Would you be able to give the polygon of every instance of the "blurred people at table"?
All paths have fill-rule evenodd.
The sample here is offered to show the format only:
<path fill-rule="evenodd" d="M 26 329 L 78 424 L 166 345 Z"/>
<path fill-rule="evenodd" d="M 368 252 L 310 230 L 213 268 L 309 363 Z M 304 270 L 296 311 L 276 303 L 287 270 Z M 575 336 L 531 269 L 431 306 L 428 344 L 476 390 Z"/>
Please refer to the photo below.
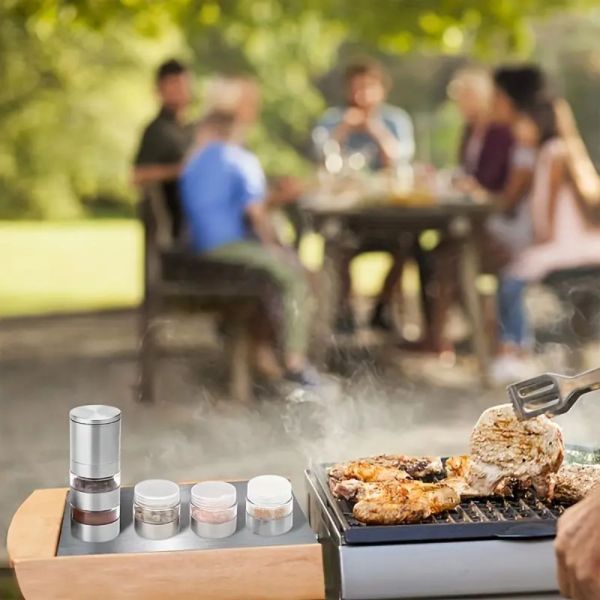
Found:
<path fill-rule="evenodd" d="M 490 122 L 509 129 L 512 137 L 508 159 L 508 167 L 501 190 L 493 190 L 482 185 L 475 176 L 465 176 L 459 185 L 474 198 L 487 201 L 495 205 L 496 211 L 488 220 L 484 239 L 480 240 L 483 250 L 482 255 L 484 271 L 499 275 L 498 304 L 512 283 L 503 284 L 502 269 L 533 242 L 533 232 L 528 197 L 540 141 L 532 132 L 529 123 L 528 111 L 534 110 L 544 96 L 546 87 L 545 78 L 539 68 L 529 65 L 497 68 L 493 75 L 494 86 L 491 101 Z M 438 283 L 438 297 L 433 305 L 429 340 L 427 346 L 436 351 L 444 350 L 448 345 L 444 335 L 449 305 L 456 294 L 456 271 L 457 253 L 443 246 L 436 252 L 436 279 Z M 499 315 L 500 356 L 493 367 L 499 377 L 517 363 L 513 350 L 515 345 Z M 517 326 L 519 313 L 511 314 Z M 501 151 L 506 152 L 506 145 L 503 141 Z"/>
<path fill-rule="evenodd" d="M 516 304 L 508 309 L 507 302 L 521 297 L 514 280 L 505 276 L 505 269 L 528 247 L 533 243 L 533 228 L 529 194 L 540 145 L 545 141 L 545 133 L 539 131 L 533 126 L 532 115 L 544 112 L 547 105 L 547 85 L 544 73 L 535 65 L 499 67 L 494 73 L 495 87 L 493 109 L 495 118 L 511 127 L 515 141 L 511 156 L 510 174 L 501 193 L 487 195 L 501 212 L 489 218 L 487 229 L 489 237 L 485 255 L 487 269 L 498 274 L 498 327 L 499 342 L 498 355 L 492 367 L 492 377 L 499 382 L 530 375 L 531 366 L 522 358 L 529 341 L 525 323 L 523 306 Z"/>
<path fill-rule="evenodd" d="M 338 143 L 342 154 L 347 156 L 353 153 L 362 153 L 368 166 L 374 170 L 389 167 L 394 167 L 400 162 L 411 162 L 415 149 L 413 125 L 410 116 L 403 109 L 385 104 L 389 83 L 388 75 L 380 64 L 372 60 L 353 63 L 348 66 L 344 76 L 347 104 L 342 107 L 334 107 L 327 110 L 318 124 L 313 136 L 321 157 L 327 152 L 326 147 L 328 141 L 333 140 Z"/>
<path fill-rule="evenodd" d="M 498 254 L 492 258 L 492 267 L 501 267 L 503 263 L 517 255 L 532 242 L 533 234 L 528 196 L 532 181 L 540 140 L 531 127 L 530 114 L 543 104 L 547 93 L 545 76 L 539 68 L 533 65 L 511 67 L 500 67 L 494 73 L 495 88 L 493 106 L 493 115 L 497 121 L 510 126 L 515 140 L 511 153 L 509 174 L 503 189 L 497 193 L 488 193 L 485 189 L 485 195 L 492 200 L 501 213 L 489 219 L 488 231 L 493 240 L 497 242 Z M 474 188 L 474 195 L 479 191 Z"/>
<path fill-rule="evenodd" d="M 297 195 L 285 193 L 269 195 L 267 207 L 272 213 L 283 211 L 291 223 L 295 233 L 294 246 L 298 251 L 302 236 L 308 225 L 303 214 L 298 205 L 304 189 L 297 178 L 290 176 L 270 177 L 269 184 L 271 189 L 280 188 L 284 190 L 292 188 L 297 189 Z M 208 81 L 205 87 L 204 100 L 204 109 L 206 113 L 229 113 L 237 111 L 235 107 L 244 101 L 243 96 L 244 92 L 233 77 L 217 76 Z M 275 224 L 282 221 L 273 213 L 273 220 Z"/>
<path fill-rule="evenodd" d="M 188 68 L 178 60 L 172 59 L 161 64 L 156 73 L 156 87 L 161 106 L 157 115 L 145 129 L 134 161 L 133 178 L 134 184 L 140 186 L 158 182 L 162 187 L 167 210 L 171 221 L 173 238 L 179 239 L 183 232 L 183 218 L 177 180 L 181 171 L 183 159 L 193 140 L 194 134 L 194 126 L 186 121 L 186 112 L 191 100 L 191 78 Z"/>
<path fill-rule="evenodd" d="M 370 60 L 353 63 L 347 67 L 344 77 L 347 101 L 345 106 L 328 109 L 312 133 L 318 156 L 322 158 L 327 169 L 330 150 L 333 144 L 339 157 L 351 159 L 353 155 L 359 158 L 359 162 L 372 170 L 395 169 L 400 165 L 412 161 L 415 149 L 413 126 L 410 116 L 403 109 L 385 104 L 389 83 L 387 74 L 379 63 Z M 364 238 L 360 240 L 358 248 L 343 258 L 341 268 L 341 293 L 342 305 L 338 316 L 337 327 L 339 331 L 351 332 L 356 328 L 350 299 L 351 293 L 350 263 L 354 257 L 364 252 L 385 251 L 392 253 L 393 261 L 375 305 L 370 321 L 372 327 L 388 330 L 392 328 L 389 312 L 389 306 L 395 287 L 401 276 L 406 253 L 402 248 L 392 248 L 379 242 L 374 235 L 372 239 Z"/>
<path fill-rule="evenodd" d="M 510 127 L 505 123 L 495 121 L 492 109 L 492 102 L 494 91 L 494 83 L 489 71 L 484 68 L 472 68 L 461 69 L 453 78 L 448 87 L 448 95 L 456 104 L 465 122 L 463 134 L 459 150 L 459 162 L 461 169 L 461 175 L 474 179 L 476 183 L 491 192 L 501 192 L 505 187 L 510 168 L 510 160 L 513 143 L 513 137 Z"/>
<path fill-rule="evenodd" d="M 529 128 L 531 137 L 537 139 L 540 146 L 536 164 L 530 198 L 534 243 L 514 258 L 503 271 L 500 284 L 499 309 L 502 333 L 512 360 L 501 363 L 503 369 L 498 375 L 507 379 L 520 374 L 518 363 L 519 354 L 526 350 L 529 339 L 526 314 L 522 303 L 526 283 L 543 280 L 550 273 L 577 268 L 600 265 L 600 226 L 590 217 L 600 203 L 600 181 L 579 134 L 570 106 L 563 100 L 545 99 L 528 111 L 522 126 Z"/>
<path fill-rule="evenodd" d="M 190 228 L 192 244 L 195 251 L 221 261 L 239 264 L 265 271 L 274 281 L 281 293 L 283 309 L 283 329 L 284 365 L 288 379 L 306 385 L 316 383 L 316 375 L 306 358 L 313 301 L 306 276 L 294 255 L 282 247 L 277 240 L 268 217 L 267 206 L 269 202 L 284 202 L 288 196 L 298 196 L 299 190 L 293 186 L 268 192 L 264 174 L 258 158 L 242 145 L 249 127 L 259 118 L 260 93 L 255 81 L 244 77 L 233 77 L 225 81 L 230 91 L 228 112 L 212 113 L 207 116 L 201 129 L 198 149 L 192 152 L 182 172 L 180 186 L 185 214 Z"/>

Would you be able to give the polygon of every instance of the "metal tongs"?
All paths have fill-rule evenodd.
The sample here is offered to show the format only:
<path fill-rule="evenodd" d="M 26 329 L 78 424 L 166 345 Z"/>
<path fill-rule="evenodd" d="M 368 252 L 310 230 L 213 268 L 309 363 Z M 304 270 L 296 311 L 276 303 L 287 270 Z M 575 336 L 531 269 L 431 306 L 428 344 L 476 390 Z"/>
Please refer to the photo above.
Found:
<path fill-rule="evenodd" d="M 515 412 L 519 419 L 529 419 L 544 414 L 557 415 L 566 413 L 582 395 L 600 388 L 600 368 L 596 368 L 574 376 L 563 376 L 551 373 L 544 374 L 509 385 L 507 391 L 512 403 Z"/>

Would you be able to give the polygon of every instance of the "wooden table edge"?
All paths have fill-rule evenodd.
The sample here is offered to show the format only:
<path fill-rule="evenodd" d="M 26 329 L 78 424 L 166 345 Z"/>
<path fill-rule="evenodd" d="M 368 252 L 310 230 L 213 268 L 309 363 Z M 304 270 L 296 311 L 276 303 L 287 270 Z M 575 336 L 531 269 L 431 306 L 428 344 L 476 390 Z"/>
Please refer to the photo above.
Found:
<path fill-rule="evenodd" d="M 64 506 L 68 489 L 64 488 L 34 490 L 18 508 L 13 517 L 9 526 L 7 537 L 7 547 L 9 562 L 13 566 L 20 561 L 29 560 L 55 558 L 60 534 Z"/>
<path fill-rule="evenodd" d="M 53 590 L 60 590 L 57 594 L 65 594 L 66 580 L 76 580 L 84 565 L 102 565 L 103 572 L 127 572 L 136 565 L 150 573 L 155 570 L 161 571 L 160 565 L 163 561 L 174 567 L 178 564 L 203 564 L 211 571 L 218 565 L 246 564 L 246 584 L 248 584 L 248 567 L 254 564 L 264 578 L 266 565 L 276 565 L 276 571 L 287 574 L 288 578 L 292 574 L 289 570 L 292 565 L 301 566 L 305 579 L 296 581 L 298 598 L 323 599 L 324 581 L 321 545 L 315 539 L 314 543 L 259 547 L 224 548 L 207 551 L 180 550 L 160 553 L 97 554 L 65 556 L 56 556 L 68 488 L 63 488 L 36 490 L 30 494 L 16 511 L 10 524 L 7 537 L 7 546 L 10 564 L 15 570 L 19 584 L 26 598 L 41 598 L 38 591 L 44 588 L 51 598 L 67 597 L 53 594 Z M 146 597 L 150 590 L 148 582 L 139 582 L 141 597 Z M 215 598 L 235 598 L 235 591 L 220 592 Z M 272 590 L 265 597 L 274 598 Z M 211 580 L 203 576 L 205 584 Z"/>

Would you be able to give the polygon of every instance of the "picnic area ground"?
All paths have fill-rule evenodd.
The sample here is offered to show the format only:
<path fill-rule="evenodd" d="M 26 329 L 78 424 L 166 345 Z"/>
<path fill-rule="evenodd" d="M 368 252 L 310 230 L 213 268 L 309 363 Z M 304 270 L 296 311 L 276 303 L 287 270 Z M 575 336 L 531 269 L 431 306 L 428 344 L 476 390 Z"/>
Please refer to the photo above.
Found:
<path fill-rule="evenodd" d="M 316 462 L 380 452 L 429 453 L 451 454 L 466 451 L 470 430 L 483 409 L 506 399 L 502 388 L 482 390 L 478 385 L 472 360 L 462 356 L 455 365 L 444 365 L 436 359 L 390 351 L 390 346 L 364 333 L 352 350 L 341 349 L 344 359 L 341 372 L 328 378 L 320 394 L 299 395 L 286 388 L 259 387 L 256 402 L 242 406 L 226 398 L 226 365 L 213 322 L 208 316 L 167 316 L 164 337 L 168 351 L 159 366 L 157 403 L 149 406 L 136 402 L 138 313 L 134 308 L 77 313 L 87 307 L 101 308 L 134 303 L 139 296 L 138 266 L 140 257 L 135 223 L 123 222 L 110 233 L 113 241 L 107 246 L 108 231 L 99 225 L 72 232 L 71 244 L 60 246 L 50 229 L 43 243 L 22 243 L 21 238 L 0 235 L 0 250 L 11 260 L 0 276 L 0 299 L 10 298 L 5 284 L 12 286 L 14 299 L 31 297 L 30 312 L 39 311 L 30 279 L 43 276 L 47 300 L 55 297 L 58 307 L 73 302 L 70 315 L 9 318 L 0 322 L 0 395 L 3 403 L 0 424 L 0 471 L 4 485 L 0 501 L 0 538 L 4 539 L 11 516 L 22 501 L 37 487 L 66 487 L 68 480 L 68 410 L 75 405 L 101 403 L 117 405 L 123 409 L 122 477 L 125 486 L 153 476 L 185 481 L 206 478 L 243 478 L 269 472 L 290 476 L 300 499 L 304 498 L 303 469 Z M 598 423 L 600 404 L 592 396 L 568 421 L 567 441 L 581 442 L 595 441 L 594 423 Z M 18 267 L 7 244 L 21 244 L 24 274 Z M 66 271 L 54 274 L 57 263 L 71 265 L 71 279 Z M 385 262 L 374 263 L 355 267 L 385 270 Z M 6 571 L 0 573 L 0 597 L 4 592 Z M 0 566 L 7 563 L 4 545 L 0 547 Z M 39 252 L 46 252 L 46 266 L 40 265 Z M 80 259 L 88 253 L 95 256 L 95 263 Z M 590 366 L 594 363 L 595 349 L 588 350 Z M 545 365 L 555 366 L 551 352 Z M 17 311 L 9 306 L 4 315 Z M 107 302 L 97 303 L 102 294 Z"/>

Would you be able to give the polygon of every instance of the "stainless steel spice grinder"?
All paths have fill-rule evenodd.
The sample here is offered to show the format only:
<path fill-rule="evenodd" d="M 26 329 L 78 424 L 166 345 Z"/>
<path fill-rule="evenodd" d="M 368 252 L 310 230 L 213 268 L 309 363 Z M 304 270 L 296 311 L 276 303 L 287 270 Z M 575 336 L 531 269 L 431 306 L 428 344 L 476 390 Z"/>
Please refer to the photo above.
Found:
<path fill-rule="evenodd" d="M 120 528 L 120 458 L 121 412 L 118 408 L 102 405 L 89 405 L 73 408 L 70 412 L 70 493 L 71 518 L 73 534 L 85 541 L 99 542 L 111 540 L 118 535 Z"/>

